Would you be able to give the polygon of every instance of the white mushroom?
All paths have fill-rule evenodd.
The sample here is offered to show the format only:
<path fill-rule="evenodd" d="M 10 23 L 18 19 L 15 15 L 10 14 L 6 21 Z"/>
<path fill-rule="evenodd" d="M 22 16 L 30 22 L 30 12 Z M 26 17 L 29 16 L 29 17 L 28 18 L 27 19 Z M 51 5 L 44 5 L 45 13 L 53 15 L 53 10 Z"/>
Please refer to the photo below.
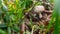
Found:
<path fill-rule="evenodd" d="M 42 14 L 40 12 L 39 17 L 40 18 L 42 18 Z"/>
<path fill-rule="evenodd" d="M 45 10 L 44 6 L 42 6 L 38 5 L 40 6 L 35 6 L 34 9 L 34 11 L 39 13 L 40 12 L 44 11 Z"/>
<path fill-rule="evenodd" d="M 40 6 L 35 6 L 34 8 L 34 12 L 40 13 L 39 14 L 39 18 L 42 18 L 42 16 L 41 12 L 45 10 L 44 6 L 42 6 L 38 5 Z"/>

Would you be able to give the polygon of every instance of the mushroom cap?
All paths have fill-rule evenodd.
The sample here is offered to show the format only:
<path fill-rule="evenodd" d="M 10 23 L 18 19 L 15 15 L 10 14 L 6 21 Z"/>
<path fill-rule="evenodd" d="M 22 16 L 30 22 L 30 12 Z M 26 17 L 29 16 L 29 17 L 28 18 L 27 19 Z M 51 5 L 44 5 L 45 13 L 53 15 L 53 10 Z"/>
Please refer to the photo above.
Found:
<path fill-rule="evenodd" d="M 45 10 L 44 6 L 42 6 L 38 5 L 40 6 L 35 6 L 34 9 L 35 12 L 41 12 Z"/>

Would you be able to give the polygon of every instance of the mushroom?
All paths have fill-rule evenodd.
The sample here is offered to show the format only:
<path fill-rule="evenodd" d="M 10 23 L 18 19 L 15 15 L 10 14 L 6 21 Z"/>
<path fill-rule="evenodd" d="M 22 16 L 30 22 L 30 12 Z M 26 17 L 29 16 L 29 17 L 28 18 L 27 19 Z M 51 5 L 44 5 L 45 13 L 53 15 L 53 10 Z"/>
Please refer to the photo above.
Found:
<path fill-rule="evenodd" d="M 44 6 L 35 6 L 34 9 L 34 11 L 39 13 L 40 12 L 44 11 L 45 10 Z"/>
<path fill-rule="evenodd" d="M 37 12 L 39 14 L 39 18 L 43 18 L 42 17 L 41 11 L 42 13 L 45 9 L 44 6 L 40 5 L 42 6 L 38 5 L 40 6 L 35 6 L 34 8 L 34 12 Z"/>

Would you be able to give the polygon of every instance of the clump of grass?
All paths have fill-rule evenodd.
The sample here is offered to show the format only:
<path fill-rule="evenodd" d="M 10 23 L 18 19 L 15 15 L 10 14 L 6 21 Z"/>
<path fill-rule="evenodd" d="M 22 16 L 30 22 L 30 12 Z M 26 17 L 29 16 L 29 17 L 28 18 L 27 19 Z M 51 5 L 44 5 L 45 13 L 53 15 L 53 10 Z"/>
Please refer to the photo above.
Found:
<path fill-rule="evenodd" d="M 1 16 L 3 16 L 2 19 L 3 19 L 7 29 L 8 33 L 9 34 L 11 34 L 11 30 L 13 30 L 13 31 L 18 33 L 20 30 L 20 26 L 17 26 L 21 24 L 24 19 L 24 12 L 25 10 L 24 9 L 28 10 L 31 6 L 32 2 L 31 0 L 14 0 L 16 1 L 12 0 L 11 1 L 7 0 L 0 0 L 0 9 L 2 13 L 1 12 Z M 4 15 L 2 15 L 2 14 L 3 14 Z M 4 28 L 4 27 L 3 26 L 3 28 Z"/>
<path fill-rule="evenodd" d="M 60 34 L 59 31 L 60 33 L 59 29 L 60 31 L 60 26 L 59 28 L 60 24 L 60 6 L 59 8 L 60 4 L 59 6 L 60 1 L 59 3 L 60 0 L 54 0 L 54 8 L 51 20 L 48 26 L 47 31 L 49 31 L 49 29 L 50 29 L 52 24 L 54 23 L 54 30 L 53 34 Z"/>
<path fill-rule="evenodd" d="M 54 3 L 55 1 L 55 6 L 54 11 L 56 15 L 55 14 L 56 21 L 55 19 L 55 24 L 54 29 L 55 27 L 54 32 L 54 34 L 60 34 L 59 31 L 60 33 L 59 29 L 60 31 L 60 26 L 59 28 L 60 24 L 60 4 L 59 6 L 60 1 L 59 3 L 60 0 L 55 0 Z"/>

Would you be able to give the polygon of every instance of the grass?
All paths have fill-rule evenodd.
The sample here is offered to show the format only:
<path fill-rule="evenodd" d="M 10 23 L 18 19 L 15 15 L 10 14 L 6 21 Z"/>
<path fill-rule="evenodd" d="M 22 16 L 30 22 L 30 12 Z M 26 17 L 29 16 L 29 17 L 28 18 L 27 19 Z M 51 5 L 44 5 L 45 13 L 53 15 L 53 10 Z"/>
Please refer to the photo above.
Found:
<path fill-rule="evenodd" d="M 54 34 L 60 34 L 59 31 L 60 33 L 59 29 L 60 31 L 59 25 L 60 27 L 60 6 L 59 8 L 60 4 L 59 6 L 60 1 L 59 3 L 60 0 L 55 0 L 55 7 L 54 11 L 56 15 L 55 19 L 56 17 L 55 27 Z"/>
<path fill-rule="evenodd" d="M 47 31 L 50 29 L 52 24 L 54 23 L 54 33 L 52 34 L 60 34 L 59 31 L 60 33 L 59 29 L 60 31 L 60 26 L 59 28 L 60 24 L 60 6 L 59 8 L 60 4 L 59 6 L 60 1 L 59 3 L 60 0 L 54 0 L 54 8 L 51 20 L 48 26 Z"/>
<path fill-rule="evenodd" d="M 33 3 L 32 0 L 16 0 L 13 2 L 13 0 L 12 1 L 4 0 L 4 2 L 2 0 L 0 0 L 0 15 L 1 17 L 0 17 L 1 19 L 0 20 L 3 19 L 4 20 L 4 24 L 6 24 L 6 26 L 3 25 L 4 27 L 3 28 L 5 28 L 6 27 L 7 28 L 7 32 L 5 30 L 0 29 L 0 33 L 2 33 L 2 34 L 11 34 L 11 30 L 13 30 L 14 32 L 17 32 L 18 34 L 21 34 L 19 33 L 20 32 L 20 27 L 18 25 L 20 25 L 23 22 L 25 17 L 24 17 L 25 15 L 24 15 L 24 12 L 29 12 L 32 9 L 33 6 L 35 6 L 35 5 L 39 5 L 39 3 L 41 4 L 40 2 L 37 2 L 36 4 L 32 5 Z M 60 4 L 59 3 L 60 3 L 59 1 L 60 1 L 60 0 L 50 0 L 51 3 L 54 2 L 55 5 L 54 6 L 53 14 L 52 14 L 51 21 L 49 22 L 49 25 L 47 26 L 47 31 L 46 32 L 48 32 L 54 22 L 54 33 L 53 34 L 60 34 L 59 32 L 60 32 L 59 30 L 60 30 Z M 32 24 L 32 23 L 30 25 L 32 29 L 32 32 L 26 31 L 29 32 L 29 34 L 34 32 L 33 31 L 35 27 L 38 27 L 37 26 Z M 2 17 L 3 15 L 4 17 Z M 1 27 L 2 25 L 0 25 Z M 31 21 L 32 22 L 32 21 Z M 2 27 L 1 28 L 2 28 Z M 4 32 L 4 33 L 3 33 Z M 8 33 L 7 33 L 8 32 Z"/>

